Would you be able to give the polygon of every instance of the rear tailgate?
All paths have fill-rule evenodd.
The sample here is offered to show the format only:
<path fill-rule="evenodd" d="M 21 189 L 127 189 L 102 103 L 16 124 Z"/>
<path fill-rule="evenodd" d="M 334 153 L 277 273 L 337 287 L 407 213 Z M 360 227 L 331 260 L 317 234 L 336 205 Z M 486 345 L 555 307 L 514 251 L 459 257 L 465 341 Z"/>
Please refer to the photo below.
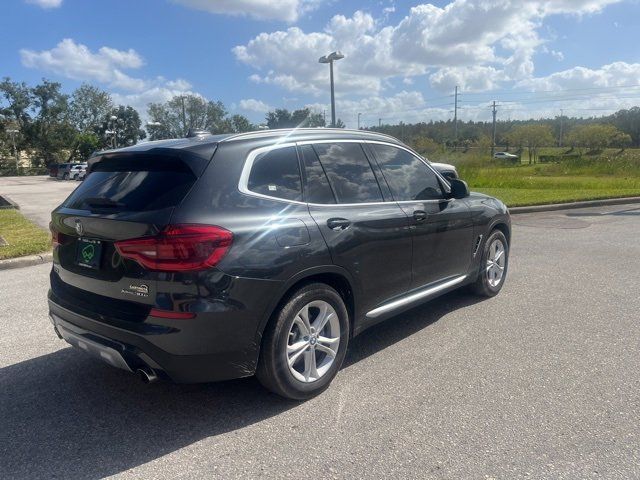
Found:
<path fill-rule="evenodd" d="M 195 183 L 206 165 L 205 159 L 186 158 L 177 154 L 128 153 L 107 155 L 92 161 L 87 178 L 61 206 L 53 212 L 51 227 L 57 246 L 54 250 L 54 271 L 52 275 L 52 292 L 62 300 L 83 310 L 89 310 L 100 316 L 101 312 L 130 320 L 143 320 L 156 299 L 158 273 L 144 268 L 135 261 L 122 258 L 115 247 L 115 241 L 155 235 L 169 225 L 173 212 Z"/>

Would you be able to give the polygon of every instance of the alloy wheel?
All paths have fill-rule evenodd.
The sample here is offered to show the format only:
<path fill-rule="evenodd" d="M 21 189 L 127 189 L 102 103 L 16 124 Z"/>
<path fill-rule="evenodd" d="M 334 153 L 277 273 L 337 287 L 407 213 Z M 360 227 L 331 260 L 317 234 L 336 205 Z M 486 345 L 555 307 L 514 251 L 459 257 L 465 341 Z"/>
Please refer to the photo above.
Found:
<path fill-rule="evenodd" d="M 324 376 L 331 367 L 336 357 L 340 342 L 340 322 L 336 311 L 328 302 L 321 300 L 315 300 L 304 306 L 295 317 L 289 332 L 286 353 L 288 366 L 291 374 L 298 380 L 305 383 L 313 382 Z"/>
<path fill-rule="evenodd" d="M 504 275 L 506 255 L 505 246 L 500 239 L 495 239 L 490 245 L 486 265 L 486 274 L 489 285 L 494 288 L 500 284 Z"/>

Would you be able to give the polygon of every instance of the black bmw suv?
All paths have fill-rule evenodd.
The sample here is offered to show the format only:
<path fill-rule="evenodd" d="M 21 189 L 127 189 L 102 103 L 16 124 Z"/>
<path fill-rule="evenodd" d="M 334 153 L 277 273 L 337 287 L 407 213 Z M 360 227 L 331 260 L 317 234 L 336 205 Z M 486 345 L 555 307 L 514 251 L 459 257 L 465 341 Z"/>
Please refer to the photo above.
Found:
<path fill-rule="evenodd" d="M 350 339 L 370 326 L 453 289 L 468 285 L 479 294 L 493 296 L 501 290 L 507 273 L 511 218 L 505 205 L 492 197 L 470 192 L 463 180 L 446 179 L 419 155 L 393 137 L 369 132 L 327 129 L 295 129 L 188 138 L 147 143 L 99 154 L 90 160 L 86 180 L 51 214 L 54 256 L 49 297 L 50 316 L 59 337 L 117 367 L 137 373 L 148 382 L 162 377 L 176 382 L 204 382 L 256 375 L 267 388 L 287 398 L 306 399 L 324 390 L 339 371 Z"/>

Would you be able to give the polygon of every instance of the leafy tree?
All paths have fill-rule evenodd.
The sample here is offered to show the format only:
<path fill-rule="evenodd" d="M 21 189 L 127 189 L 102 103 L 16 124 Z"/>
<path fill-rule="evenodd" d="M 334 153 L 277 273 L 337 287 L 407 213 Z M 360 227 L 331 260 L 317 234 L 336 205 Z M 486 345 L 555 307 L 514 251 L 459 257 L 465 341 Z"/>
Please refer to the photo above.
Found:
<path fill-rule="evenodd" d="M 632 138 L 629 134 L 619 131 L 613 136 L 611 142 L 611 146 L 619 148 L 623 151 L 632 144 Z"/>
<path fill-rule="evenodd" d="M 342 128 L 342 129 L 346 128 L 346 126 L 343 121 L 339 118 L 338 118 L 335 125 L 335 128 Z"/>
<path fill-rule="evenodd" d="M 245 117 L 241 115 L 236 114 L 231 117 L 230 122 L 232 127 L 232 131 L 236 133 L 240 133 L 255 130 L 255 126 Z"/>
<path fill-rule="evenodd" d="M 521 148 L 525 147 L 528 149 L 529 163 L 535 163 L 538 156 L 538 149 L 543 146 L 548 146 L 554 144 L 555 140 L 551 129 L 548 125 L 534 123 L 517 126 L 507 135 L 510 144 Z"/>
<path fill-rule="evenodd" d="M 74 137 L 74 130 L 68 119 L 69 108 L 68 95 L 61 93 L 61 84 L 43 79 L 43 82 L 32 89 L 33 109 L 36 114 L 32 124 L 26 130 L 30 146 L 36 151 L 36 156 L 33 162 L 37 167 L 43 160 L 46 165 L 65 159 L 65 150 L 70 146 Z"/>
<path fill-rule="evenodd" d="M 612 124 L 624 133 L 629 134 L 632 140 L 632 145 L 640 146 L 640 107 L 633 107 L 629 109 L 624 109 L 617 112 L 609 117 L 604 118 L 605 121 Z"/>
<path fill-rule="evenodd" d="M 601 150 L 609 146 L 619 146 L 624 149 L 623 145 L 626 146 L 627 136 L 630 140 L 630 136 L 618 130 L 615 126 L 608 124 L 592 124 L 590 125 L 581 125 L 574 128 L 570 133 L 568 137 L 569 144 L 574 147 L 583 148 L 587 148 L 592 151 Z"/>
<path fill-rule="evenodd" d="M 94 151 L 100 150 L 103 146 L 103 142 L 99 136 L 92 132 L 77 133 L 74 144 L 69 156 L 69 161 L 86 161 Z"/>
<path fill-rule="evenodd" d="M 84 84 L 74 91 L 71 98 L 69 115 L 71 122 L 79 132 L 95 132 L 99 129 L 104 119 L 110 112 L 113 108 L 113 104 L 112 99 L 109 93 L 98 88 L 87 84 Z"/>
<path fill-rule="evenodd" d="M 267 125 L 270 129 L 285 128 L 320 127 L 324 127 L 325 125 L 324 117 L 319 113 L 312 113 L 308 107 L 290 112 L 286 109 L 278 109 L 267 113 L 266 118 Z"/>
<path fill-rule="evenodd" d="M 6 76 L 0 84 L 0 118 L 2 127 L 1 130 L 4 150 L 8 150 L 13 148 L 13 138 L 5 131 L 11 129 L 16 129 L 20 131 L 20 134 L 16 136 L 16 145 L 18 152 L 18 158 L 20 158 L 20 151 L 28 147 L 29 143 L 25 134 L 29 128 L 31 123 L 31 119 L 30 110 L 33 103 L 33 99 L 31 89 L 23 82 L 14 82 Z"/>
<path fill-rule="evenodd" d="M 110 148 L 119 148 L 135 144 L 146 137 L 146 132 L 141 129 L 141 121 L 138 112 L 130 106 L 119 105 L 119 106 L 111 110 L 108 115 L 104 118 L 98 132 L 103 141 L 104 146 Z"/>
<path fill-rule="evenodd" d="M 419 153 L 423 155 L 428 157 L 428 156 L 442 151 L 442 146 L 436 142 L 432 139 L 427 137 L 419 137 L 410 142 L 415 150 Z"/>
<path fill-rule="evenodd" d="M 184 137 L 190 129 L 208 131 L 212 133 L 223 133 L 229 131 L 230 125 L 225 118 L 227 113 L 224 105 L 220 102 L 209 101 L 199 95 L 179 95 L 164 103 L 153 103 L 148 105 L 148 114 L 151 120 L 148 126 L 151 140 Z"/>

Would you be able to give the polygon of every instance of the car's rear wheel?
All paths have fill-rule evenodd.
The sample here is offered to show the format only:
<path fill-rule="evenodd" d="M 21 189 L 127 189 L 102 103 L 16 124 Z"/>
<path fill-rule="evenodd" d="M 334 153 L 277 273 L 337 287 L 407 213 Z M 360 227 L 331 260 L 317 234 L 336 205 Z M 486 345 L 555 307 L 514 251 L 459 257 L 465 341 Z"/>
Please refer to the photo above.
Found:
<path fill-rule="evenodd" d="M 478 277 L 472 286 L 472 290 L 477 294 L 483 296 L 492 297 L 498 294 L 504 284 L 506 278 L 508 267 L 509 246 L 505 236 L 500 230 L 493 230 L 484 244 Z"/>
<path fill-rule="evenodd" d="M 256 374 L 260 382 L 267 388 L 277 394 L 290 399 L 301 400 L 311 398 L 326 389 L 339 370 L 345 357 L 349 336 L 349 318 L 343 299 L 335 290 L 326 284 L 314 283 L 305 286 L 293 293 L 285 304 L 276 312 L 265 333 L 258 368 Z"/>

